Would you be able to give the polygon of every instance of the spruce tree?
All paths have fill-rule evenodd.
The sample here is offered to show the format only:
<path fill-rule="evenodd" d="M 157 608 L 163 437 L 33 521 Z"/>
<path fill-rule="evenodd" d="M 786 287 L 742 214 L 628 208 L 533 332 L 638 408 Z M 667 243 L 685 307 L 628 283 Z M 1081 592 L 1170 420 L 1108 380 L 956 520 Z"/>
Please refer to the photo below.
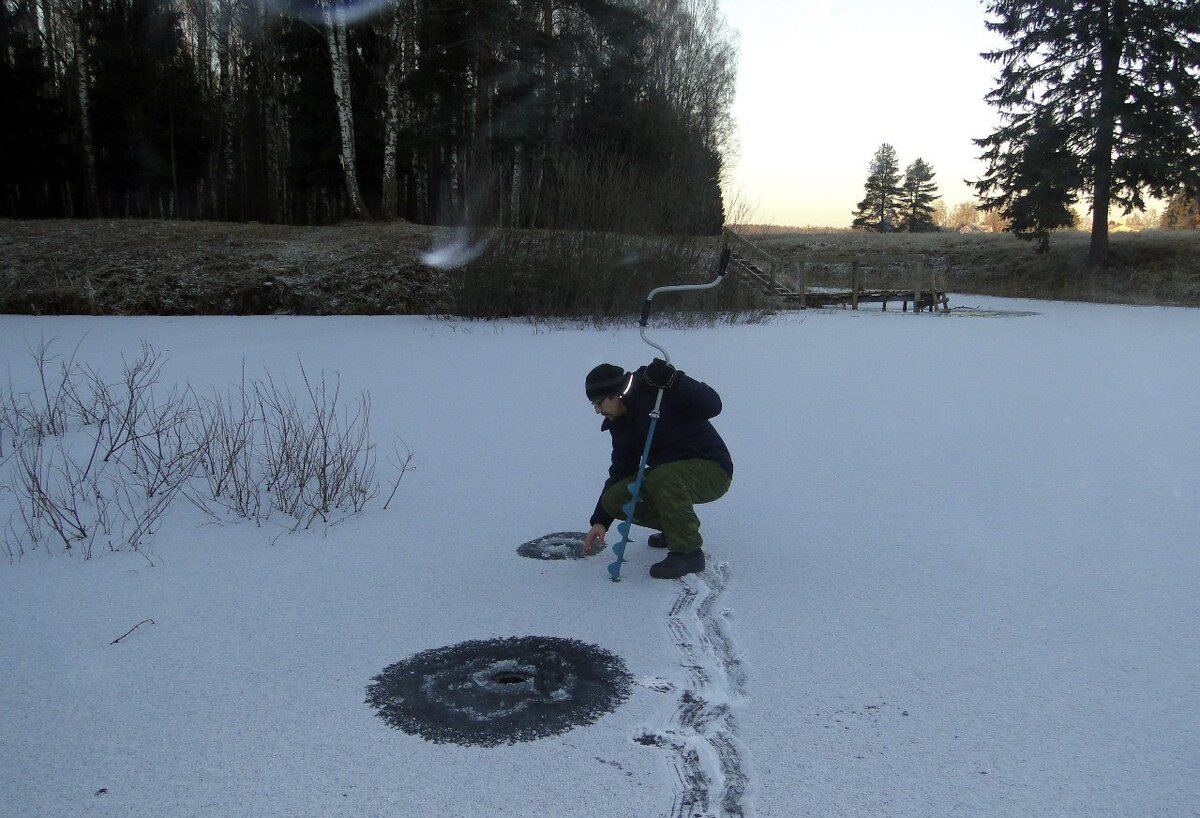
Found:
<path fill-rule="evenodd" d="M 1072 207 L 1078 200 L 1076 192 L 1082 185 L 1083 175 L 1074 156 L 1069 152 L 1069 131 L 1054 120 L 1049 111 L 1043 110 L 1036 115 L 1028 133 L 1023 140 L 1006 146 L 1006 153 L 997 157 L 1003 161 L 993 162 L 986 177 L 975 184 L 983 210 L 996 211 L 1008 222 L 1006 229 L 1021 239 L 1039 241 L 1036 250 L 1043 253 L 1049 249 L 1049 232 L 1055 228 L 1073 226 L 1075 218 Z M 989 196 L 991 190 L 999 191 Z"/>
<path fill-rule="evenodd" d="M 902 190 L 900 220 L 900 229 L 907 232 L 936 232 L 938 228 L 934 218 L 934 202 L 938 199 L 937 186 L 934 181 L 935 173 L 930 165 L 920 158 L 918 158 L 906 168 Z"/>
<path fill-rule="evenodd" d="M 884 142 L 876 152 L 870 164 L 868 177 L 864 185 L 865 195 L 863 200 L 859 202 L 853 214 L 852 228 L 883 232 L 891 232 L 897 229 L 899 204 L 902 193 L 899 165 L 894 147 Z"/>
<path fill-rule="evenodd" d="M 1027 146 L 1046 135 L 1036 131 L 1047 119 L 1063 130 L 1062 159 L 1082 173 L 1080 188 L 1090 191 L 1093 215 L 1089 263 L 1102 265 L 1107 259 L 1110 204 L 1129 209 L 1144 209 L 1143 194 L 1165 197 L 1181 184 L 1194 191 L 1200 186 L 1200 83 L 1196 55 L 1200 48 L 1200 4 L 1194 0 L 988 0 L 988 28 L 1006 39 L 1009 46 L 983 54 L 984 58 L 1002 66 L 998 85 L 986 99 L 1001 112 L 1003 124 L 987 137 L 978 141 L 989 169 L 976 188 L 994 197 L 1020 192 L 1003 186 L 1014 176 L 1007 164 L 1028 153 Z"/>

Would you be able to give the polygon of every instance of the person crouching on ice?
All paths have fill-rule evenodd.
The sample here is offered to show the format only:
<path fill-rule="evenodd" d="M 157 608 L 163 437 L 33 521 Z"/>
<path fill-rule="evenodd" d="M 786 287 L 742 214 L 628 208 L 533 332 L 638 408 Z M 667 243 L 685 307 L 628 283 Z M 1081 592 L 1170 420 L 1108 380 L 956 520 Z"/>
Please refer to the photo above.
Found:
<path fill-rule="evenodd" d="M 693 506 L 718 500 L 730 489 L 733 467 L 728 448 L 710 421 L 722 411 L 722 400 L 715 390 L 659 359 L 631 373 L 614 364 L 602 364 L 589 371 L 585 383 L 586 394 L 596 413 L 605 416 L 600 430 L 611 432 L 612 460 L 609 475 L 590 521 L 591 526 L 583 545 L 583 554 L 589 554 L 596 543 L 603 545 L 606 533 L 615 519 L 624 519 L 623 507 L 630 499 L 629 487 L 636 477 L 659 389 L 664 389 L 659 415 L 632 523 L 660 531 L 649 538 L 649 546 L 668 549 L 666 558 L 650 567 L 650 576 L 666 580 L 705 570 L 700 523 Z"/>

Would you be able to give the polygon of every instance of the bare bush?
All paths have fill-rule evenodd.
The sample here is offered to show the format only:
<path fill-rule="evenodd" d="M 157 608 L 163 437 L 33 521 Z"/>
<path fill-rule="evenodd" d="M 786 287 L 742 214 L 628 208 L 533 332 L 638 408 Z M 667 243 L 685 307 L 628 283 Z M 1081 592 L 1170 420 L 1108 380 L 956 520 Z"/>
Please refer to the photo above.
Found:
<path fill-rule="evenodd" d="M 10 389 L 0 395 L 0 436 L 9 436 L 8 455 L 0 451 L 0 485 L 14 502 L 4 532 L 4 549 L 11 560 L 42 546 L 91 558 L 98 547 L 139 552 L 159 528 L 176 499 L 183 496 L 215 519 L 222 509 L 255 523 L 279 514 L 290 517 L 292 530 L 362 512 L 379 493 L 375 450 L 369 435 L 370 400 L 365 393 L 352 402 L 343 399 L 339 377 L 311 379 L 301 364 L 304 392 L 299 398 L 268 376 L 264 381 L 247 381 L 244 371 L 239 388 L 201 400 L 189 385 L 163 390 L 158 385 L 165 360 L 145 343 L 137 357 L 123 360 L 120 380 L 114 384 L 53 354 L 51 342 L 45 342 L 31 351 L 40 387 L 23 394 Z M 398 449 L 389 504 L 404 474 L 411 469 L 412 452 L 401 458 Z"/>
<path fill-rule="evenodd" d="M 3 433 L 7 430 L 13 446 L 18 438 L 29 434 L 39 439 L 64 433 L 72 407 L 79 402 L 74 392 L 74 382 L 79 373 L 73 354 L 65 359 L 53 351 L 53 341 L 42 338 L 37 346 L 27 348 L 34 361 L 38 376 L 38 384 L 33 390 L 20 393 L 14 391 L 11 384 L 0 399 L 0 457 L 4 457 Z"/>
<path fill-rule="evenodd" d="M 18 447 L 13 460 L 16 465 L 16 484 L 19 496 L 22 500 L 21 518 L 31 530 L 29 540 L 34 543 L 52 535 L 68 553 L 78 547 L 86 558 L 91 556 L 93 544 L 100 527 L 92 497 L 98 490 L 98 481 L 90 469 L 93 459 L 84 467 L 79 466 L 58 441 L 49 445 L 40 442 L 36 445 Z"/>
<path fill-rule="evenodd" d="M 340 402 L 340 379 L 330 384 L 323 373 L 319 381 L 311 381 L 301 365 L 307 400 L 298 399 L 288 390 L 279 388 L 272 380 L 256 385 L 256 394 L 263 424 L 262 437 L 267 482 L 276 508 L 295 519 L 297 525 L 309 526 L 318 519 L 328 523 L 334 512 L 358 513 L 379 493 L 375 477 L 376 455 L 368 437 L 370 401 L 364 392 L 352 408 Z"/>
<path fill-rule="evenodd" d="M 528 317 L 577 319 L 602 324 L 636 318 L 649 291 L 664 284 L 701 283 L 712 279 L 720 249 L 719 237 L 642 236 L 588 231 L 561 231 L 497 230 L 483 253 L 455 273 L 451 286 L 453 313 L 472 318 Z M 661 306 L 663 311 L 701 313 L 713 316 L 762 311 L 764 303 L 755 291 L 731 281 L 699 298 L 693 296 Z"/>
<path fill-rule="evenodd" d="M 201 412 L 192 427 L 192 436 L 199 446 L 201 475 L 206 480 L 209 499 L 244 519 L 259 521 L 263 512 L 262 489 L 264 480 L 256 467 L 257 432 L 256 405 L 253 399 L 253 391 L 247 388 L 244 371 L 239 391 L 215 396 L 203 402 Z"/>

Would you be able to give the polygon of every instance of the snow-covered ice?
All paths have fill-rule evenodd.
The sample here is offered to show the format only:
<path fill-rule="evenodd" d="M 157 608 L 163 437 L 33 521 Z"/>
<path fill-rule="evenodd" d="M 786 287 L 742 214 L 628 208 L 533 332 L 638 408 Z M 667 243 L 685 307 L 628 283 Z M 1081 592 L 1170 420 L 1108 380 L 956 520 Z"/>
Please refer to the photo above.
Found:
<path fill-rule="evenodd" d="M 1200 311 L 954 297 L 995 315 L 944 315 L 835 311 L 791 313 L 764 324 L 650 331 L 679 367 L 720 391 L 726 408 L 716 422 L 736 460 L 731 493 L 701 510 L 710 570 L 677 583 L 650 579 L 644 529 L 636 529 L 619 584 L 608 580 L 611 549 L 589 559 L 527 560 L 516 547 L 552 532 L 585 530 L 607 467 L 608 442 L 582 392 L 584 373 L 603 360 L 634 367 L 654 356 L 634 329 L 598 330 L 401 317 L 92 318 L 0 316 L 0 351 L 14 387 L 31 386 L 28 346 L 50 336 L 111 375 L 144 340 L 168 357 L 163 382 L 226 389 L 246 375 L 338 372 L 344 391 L 371 393 L 373 437 L 383 446 L 397 434 L 416 454 L 389 511 L 373 509 L 326 529 L 282 535 L 276 524 L 206 524 L 182 504 L 146 547 L 154 564 L 136 554 L 108 553 L 88 562 L 38 551 L 0 569 L 0 814 L 15 816 L 605 816 L 1188 816 L 1200 813 L 1200 372 Z M 631 697 L 593 723 L 533 741 L 482 747 L 432 742 L 389 727 L 365 701 L 367 686 L 384 668 L 421 652 L 473 640 L 532 636 L 580 640 L 621 657 L 634 681 Z"/>

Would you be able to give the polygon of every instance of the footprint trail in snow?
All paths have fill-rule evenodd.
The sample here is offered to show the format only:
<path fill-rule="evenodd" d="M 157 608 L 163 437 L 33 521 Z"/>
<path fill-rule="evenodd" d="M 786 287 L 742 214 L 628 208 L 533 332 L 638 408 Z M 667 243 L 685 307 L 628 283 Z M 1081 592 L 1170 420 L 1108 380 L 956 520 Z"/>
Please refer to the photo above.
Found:
<path fill-rule="evenodd" d="M 670 818 L 744 818 L 753 815 L 746 795 L 749 780 L 745 751 L 738 737 L 733 709 L 745 699 L 746 671 L 731 638 L 726 613 L 715 609 L 730 576 L 728 565 L 722 564 L 675 581 L 679 590 L 666 616 L 666 623 L 687 683 L 680 689 L 660 679 L 652 688 L 675 696 L 669 711 L 654 725 L 634 740 L 665 750 L 678 782 L 670 814 Z"/>

